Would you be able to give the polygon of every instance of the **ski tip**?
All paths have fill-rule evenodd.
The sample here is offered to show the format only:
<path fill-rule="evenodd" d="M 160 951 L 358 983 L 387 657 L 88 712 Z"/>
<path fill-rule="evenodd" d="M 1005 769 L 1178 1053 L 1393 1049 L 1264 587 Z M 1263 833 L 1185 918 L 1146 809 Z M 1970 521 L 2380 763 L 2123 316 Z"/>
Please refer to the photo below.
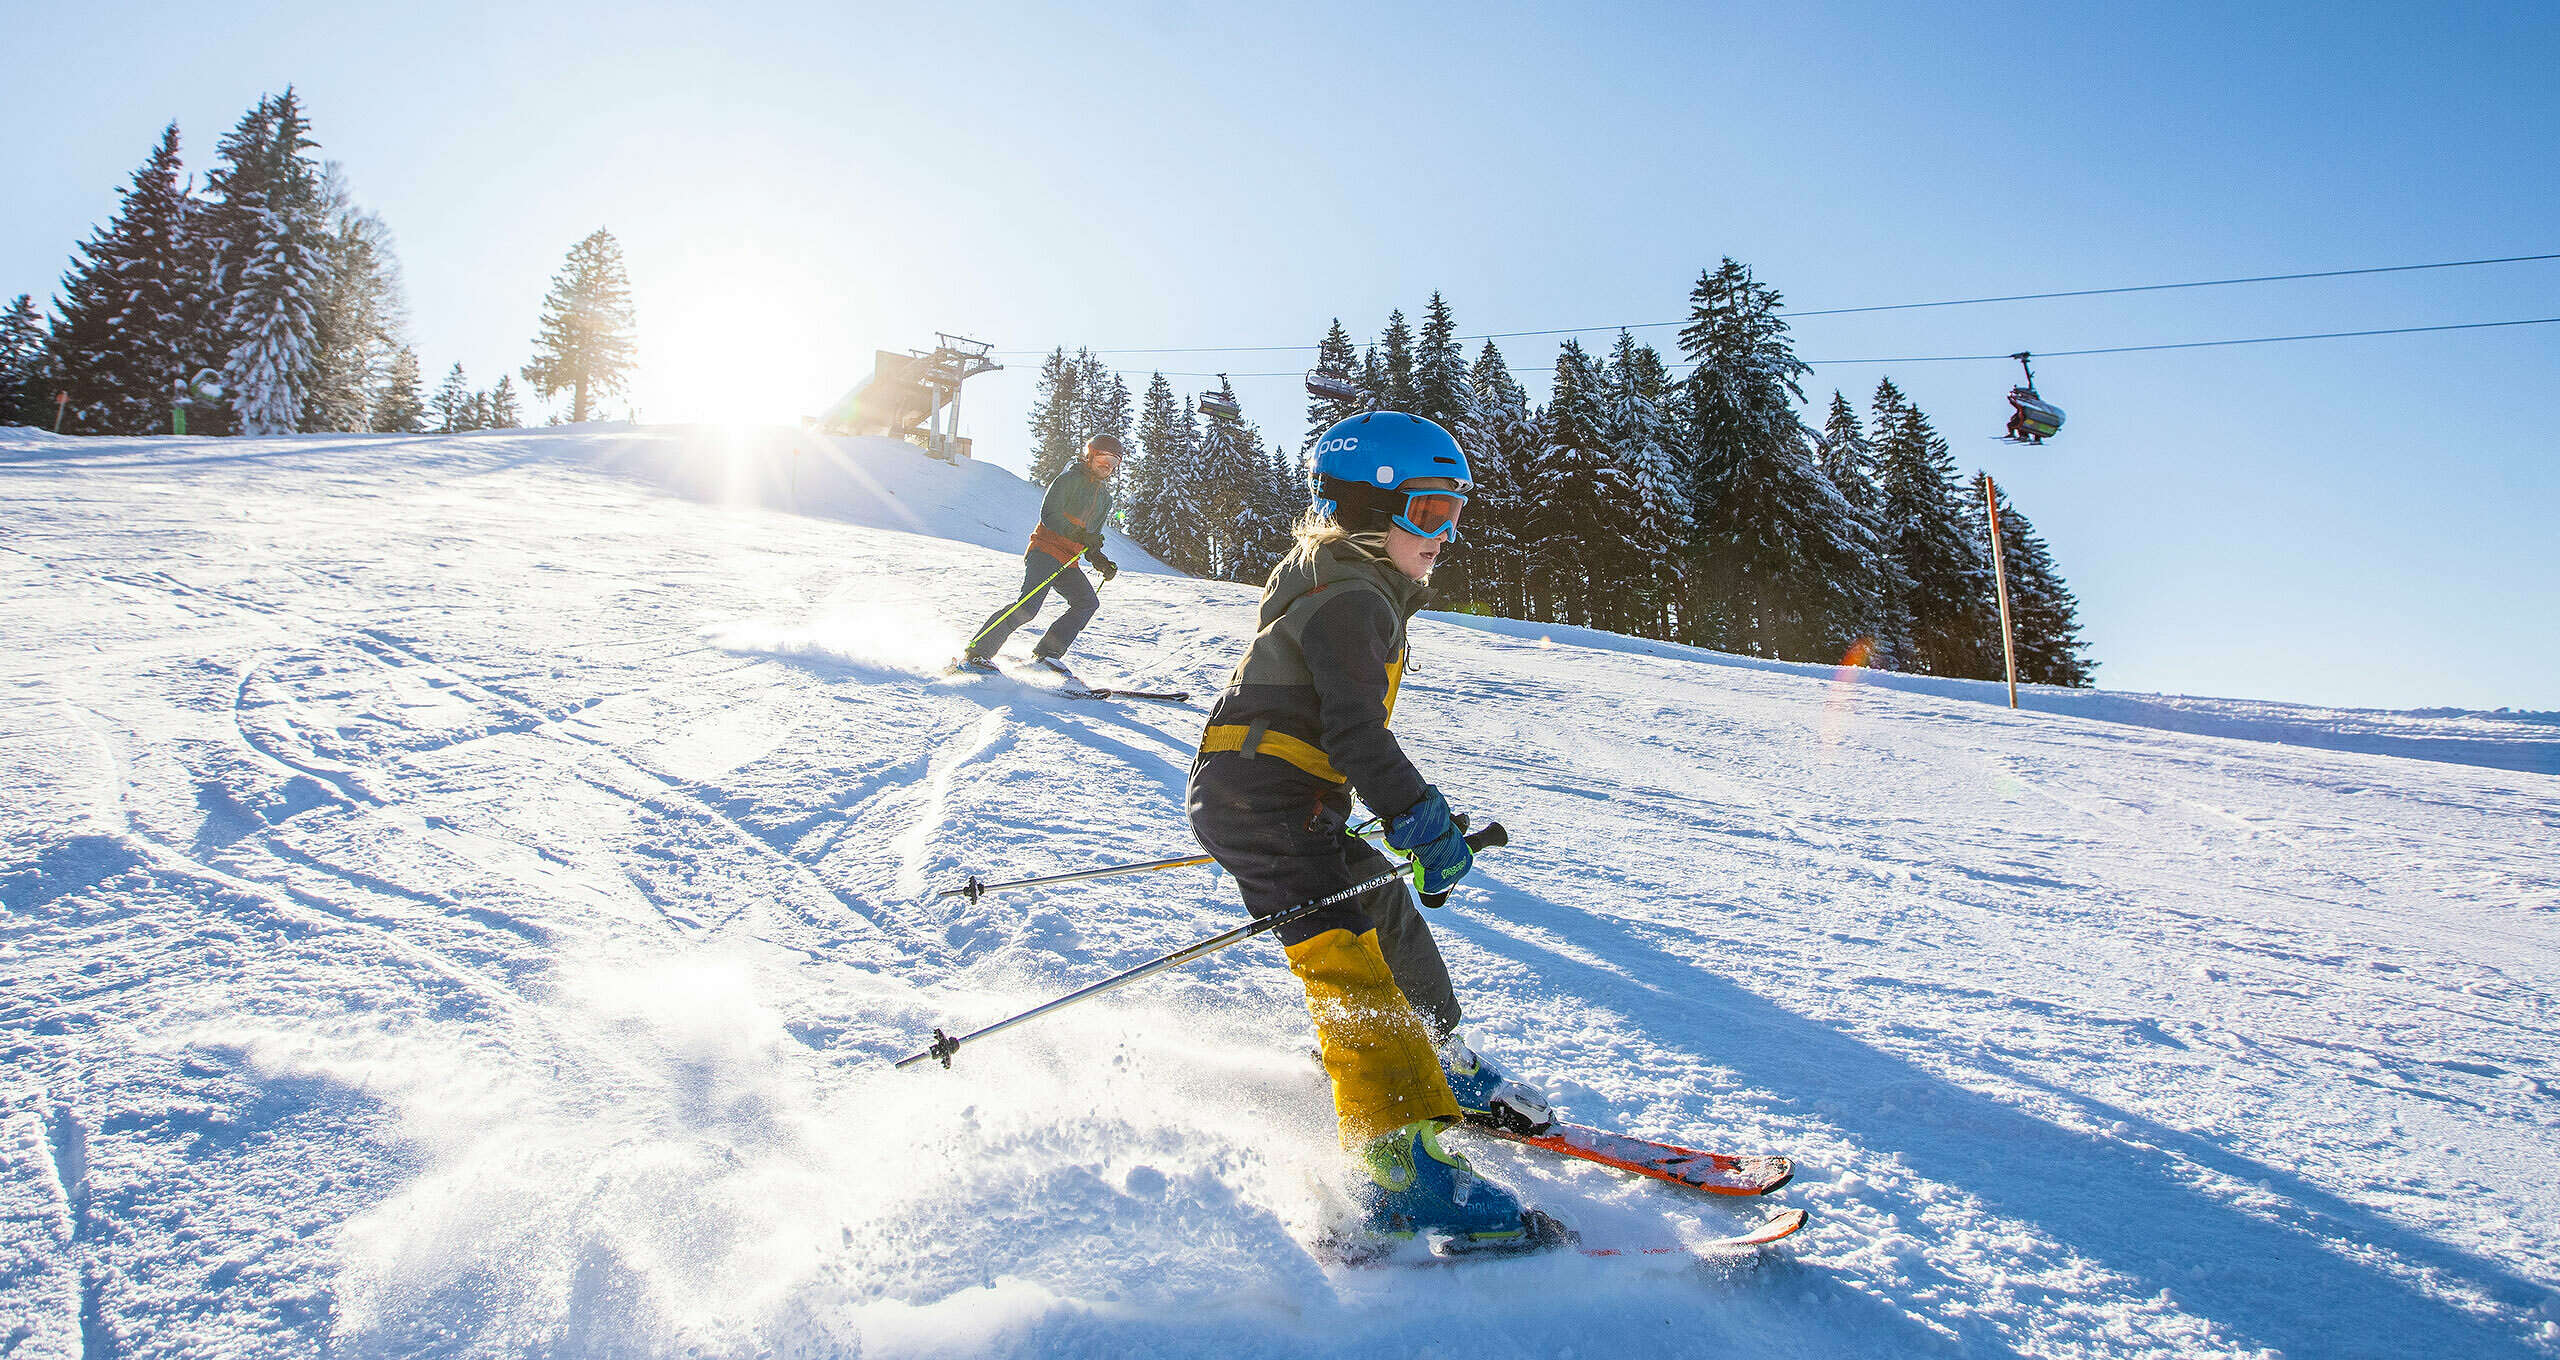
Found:
<path fill-rule="evenodd" d="M 1708 1253 L 1746 1250 L 1768 1245 L 1793 1236 L 1809 1223 L 1809 1211 L 1802 1208 L 1790 1208 L 1772 1215 L 1747 1232 L 1704 1245 L 1701 1250 Z"/>

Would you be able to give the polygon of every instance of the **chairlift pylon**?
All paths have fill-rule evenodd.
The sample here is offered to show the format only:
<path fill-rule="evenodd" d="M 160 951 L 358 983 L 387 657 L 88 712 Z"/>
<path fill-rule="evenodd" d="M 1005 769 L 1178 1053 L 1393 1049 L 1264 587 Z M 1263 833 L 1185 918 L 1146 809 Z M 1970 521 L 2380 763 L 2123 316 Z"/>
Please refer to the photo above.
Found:
<path fill-rule="evenodd" d="M 2035 388 L 2030 352 L 2020 352 L 2009 356 L 2021 363 L 2025 378 L 2024 383 L 2011 389 L 2006 397 L 2013 411 L 2002 439 L 2007 442 L 2036 445 L 2057 433 L 2066 418 L 2063 410 L 2041 398 Z"/>

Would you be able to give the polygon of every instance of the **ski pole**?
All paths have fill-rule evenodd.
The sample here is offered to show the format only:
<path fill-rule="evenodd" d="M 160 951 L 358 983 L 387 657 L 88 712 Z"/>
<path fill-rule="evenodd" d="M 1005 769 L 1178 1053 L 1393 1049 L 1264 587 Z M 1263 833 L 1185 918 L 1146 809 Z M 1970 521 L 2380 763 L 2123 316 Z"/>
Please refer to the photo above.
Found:
<path fill-rule="evenodd" d="M 1028 591 L 1012 605 L 996 615 L 968 642 L 967 647 L 973 647 L 1002 620 L 1011 616 L 1013 612 L 1046 588 L 1085 555 L 1086 549 L 1080 548 L 1063 562 L 1059 568 Z"/>
<path fill-rule="evenodd" d="M 964 897 L 974 903 L 983 896 L 1017 889 L 1079 882 L 1117 876 L 1208 864 L 1213 862 L 1211 856 L 1204 854 L 1187 857 L 1164 859 L 983 884 L 974 874 L 963 886 L 940 890 L 935 898 Z M 1353 833 L 1373 840 L 1384 833 L 1374 826 L 1367 830 Z"/>
<path fill-rule="evenodd" d="M 893 1064 L 899 1070 L 937 1058 L 947 1070 L 953 1056 L 963 1045 L 1204 956 L 1397 881 L 1411 870 L 1400 867 L 1326 896 L 1241 925 L 971 1033 L 953 1038 L 937 1026 L 933 1043 L 925 1049 Z M 1506 830 L 1497 822 L 1464 838 L 1471 849 L 1477 851 L 1509 844 Z"/>

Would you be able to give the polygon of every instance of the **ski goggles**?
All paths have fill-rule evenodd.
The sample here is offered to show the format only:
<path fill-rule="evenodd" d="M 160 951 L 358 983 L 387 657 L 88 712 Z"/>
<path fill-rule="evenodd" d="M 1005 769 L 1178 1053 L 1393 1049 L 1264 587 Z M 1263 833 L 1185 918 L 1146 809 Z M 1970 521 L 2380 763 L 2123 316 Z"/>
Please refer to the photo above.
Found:
<path fill-rule="evenodd" d="M 1403 508 L 1389 516 L 1393 524 L 1418 537 L 1456 540 L 1458 524 L 1467 496 L 1459 492 L 1439 489 L 1426 489 L 1406 493 Z"/>

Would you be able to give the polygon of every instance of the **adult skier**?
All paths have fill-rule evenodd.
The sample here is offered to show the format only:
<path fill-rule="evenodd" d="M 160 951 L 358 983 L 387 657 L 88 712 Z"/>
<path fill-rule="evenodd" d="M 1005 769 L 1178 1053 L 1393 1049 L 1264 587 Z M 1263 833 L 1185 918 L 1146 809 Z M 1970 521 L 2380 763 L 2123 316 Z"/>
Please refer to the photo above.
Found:
<path fill-rule="evenodd" d="M 1117 567 L 1103 552 L 1103 529 L 1111 507 L 1110 483 L 1126 453 L 1120 439 L 1104 433 L 1088 439 L 1080 455 L 1049 484 L 1025 554 L 1025 573 L 1021 598 L 991 614 L 968 645 L 959 664 L 967 669 L 994 671 L 993 659 L 1017 628 L 1038 615 L 1053 584 L 1069 607 L 1034 646 L 1034 659 L 1064 673 L 1063 656 L 1098 608 L 1098 594 L 1078 566 L 1079 559 L 1090 560 L 1106 583 L 1116 577 Z"/>
<path fill-rule="evenodd" d="M 1467 875 L 1473 859 L 1443 794 L 1423 778 L 1388 727 L 1406 661 L 1406 622 L 1425 600 L 1428 575 L 1454 533 L 1472 482 L 1465 454 L 1442 426 L 1410 414 L 1376 411 L 1335 424 L 1316 445 L 1316 501 L 1297 524 L 1295 547 L 1271 573 L 1260 607 L 1255 638 L 1213 708 L 1189 779 L 1188 812 L 1199 843 L 1233 876 L 1249 912 L 1260 918 L 1386 873 L 1389 860 L 1349 830 L 1353 794 L 1386 821 L 1388 844 L 1408 858 L 1419 891 L 1442 894 Z M 1305 991 L 1335 1101 L 1341 1139 L 1367 1172 L 1354 1188 L 1373 1239 L 1436 1238 L 1447 1251 L 1518 1249 L 1535 1244 L 1518 1199 L 1440 1143 L 1439 1130 L 1460 1118 L 1538 1128 L 1549 1122 L 1545 1099 L 1472 1051 L 1459 1033 L 1461 1010 L 1433 935 L 1400 882 L 1275 930 Z"/>

